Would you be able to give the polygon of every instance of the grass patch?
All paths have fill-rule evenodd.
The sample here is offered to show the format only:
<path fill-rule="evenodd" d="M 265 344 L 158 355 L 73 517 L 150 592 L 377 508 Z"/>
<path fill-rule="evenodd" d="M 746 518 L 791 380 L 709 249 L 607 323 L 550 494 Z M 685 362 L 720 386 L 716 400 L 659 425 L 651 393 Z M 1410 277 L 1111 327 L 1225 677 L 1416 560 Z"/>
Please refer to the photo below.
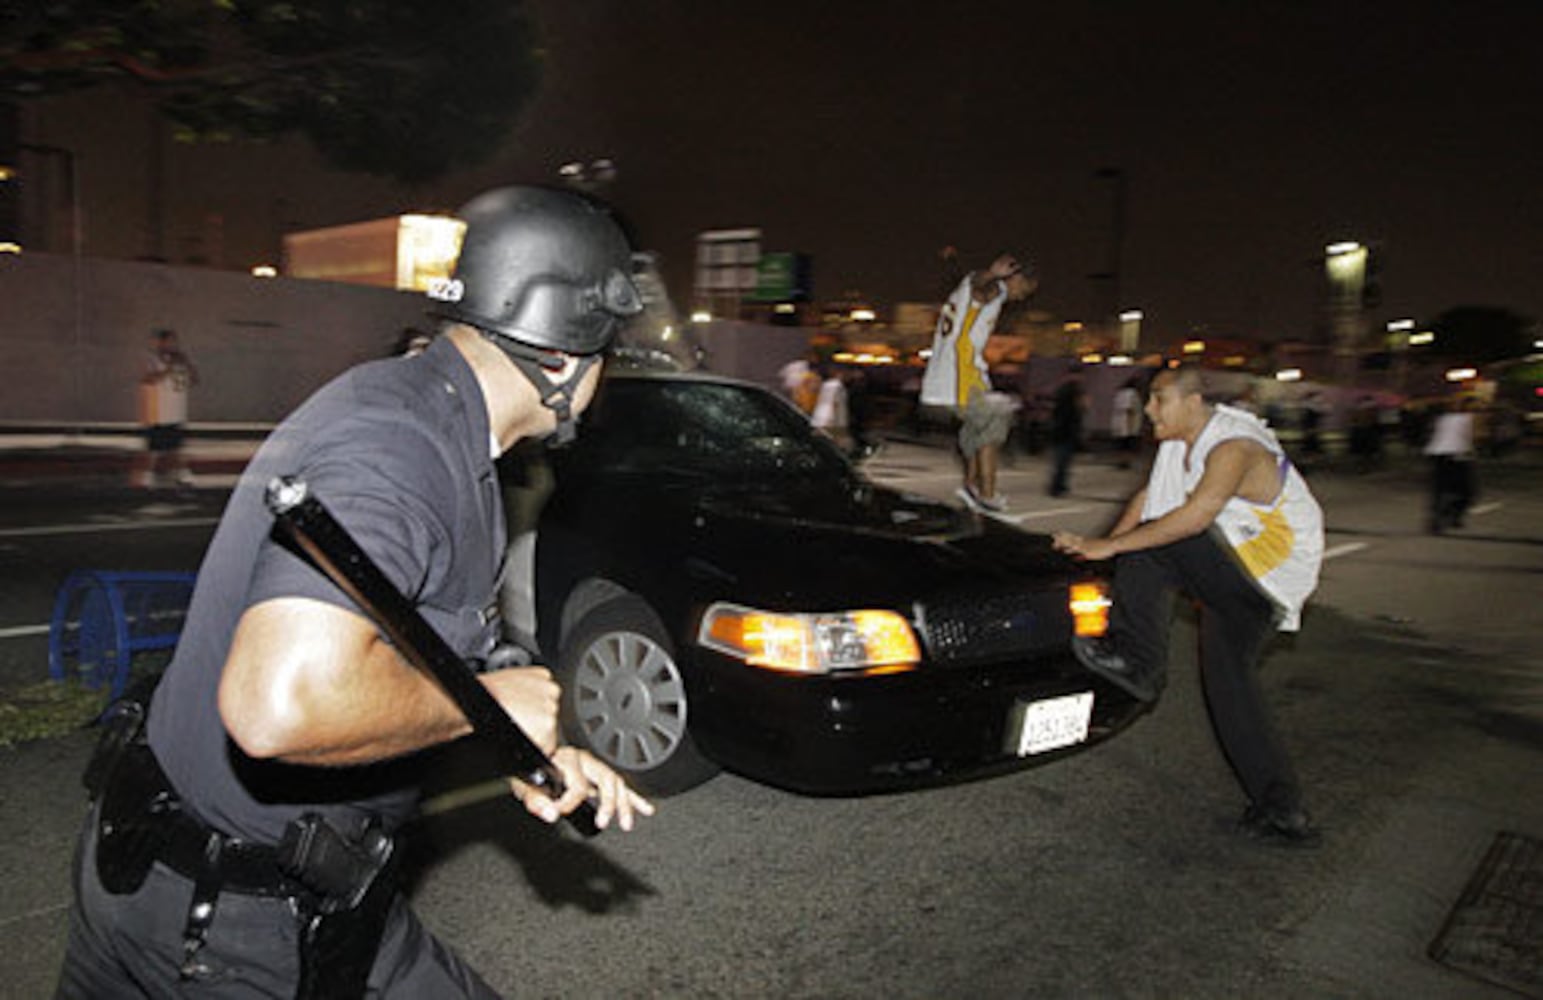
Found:
<path fill-rule="evenodd" d="M 88 725 L 101 713 L 106 704 L 109 691 L 108 684 L 92 691 L 78 682 L 46 680 L 19 688 L 0 692 L 0 748 L 13 746 L 23 742 L 60 736 Z"/>

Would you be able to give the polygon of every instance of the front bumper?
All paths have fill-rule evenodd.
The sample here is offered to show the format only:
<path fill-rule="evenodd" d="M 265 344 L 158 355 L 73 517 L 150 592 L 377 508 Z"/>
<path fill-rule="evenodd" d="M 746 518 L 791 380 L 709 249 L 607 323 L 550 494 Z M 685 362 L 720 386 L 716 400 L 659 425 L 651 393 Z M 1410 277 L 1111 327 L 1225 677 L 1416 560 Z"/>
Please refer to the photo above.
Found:
<path fill-rule="evenodd" d="M 991 775 L 1042 764 L 1109 738 L 1142 714 L 1146 706 L 1084 669 L 1068 653 L 1034 660 L 963 667 L 922 667 L 906 673 L 870 676 L 800 676 L 754 668 L 699 648 L 690 675 L 690 731 L 699 748 L 720 765 L 761 782 L 807 794 L 852 795 L 900 790 Z M 1072 746 L 1020 758 L 1010 734 L 1015 707 L 1030 702 L 1087 691 L 1095 695 L 1087 739 Z"/>

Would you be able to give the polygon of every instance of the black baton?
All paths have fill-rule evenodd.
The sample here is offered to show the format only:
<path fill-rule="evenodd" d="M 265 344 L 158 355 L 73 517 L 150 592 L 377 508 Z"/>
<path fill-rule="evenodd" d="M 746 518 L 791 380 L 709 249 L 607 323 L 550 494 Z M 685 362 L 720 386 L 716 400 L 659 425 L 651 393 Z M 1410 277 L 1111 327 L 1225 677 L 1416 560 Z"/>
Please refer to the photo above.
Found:
<path fill-rule="evenodd" d="M 318 568 L 366 612 L 408 662 L 434 677 L 471 723 L 475 733 L 493 746 L 500 767 L 556 800 L 566 789 L 557 768 L 490 694 L 474 672 L 398 590 L 300 478 L 276 476 L 267 487 L 266 502 L 283 537 L 298 547 Z M 598 834 L 594 804 L 586 800 L 566 817 L 573 827 L 587 837 Z"/>

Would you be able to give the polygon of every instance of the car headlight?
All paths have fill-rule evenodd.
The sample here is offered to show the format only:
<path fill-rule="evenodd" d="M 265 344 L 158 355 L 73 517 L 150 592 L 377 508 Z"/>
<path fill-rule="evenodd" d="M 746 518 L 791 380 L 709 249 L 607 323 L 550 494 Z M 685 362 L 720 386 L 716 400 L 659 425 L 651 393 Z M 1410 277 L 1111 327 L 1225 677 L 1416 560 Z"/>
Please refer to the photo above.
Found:
<path fill-rule="evenodd" d="M 811 674 L 856 671 L 879 673 L 912 669 L 921 658 L 918 644 L 911 628 L 903 616 L 889 610 L 860 610 L 828 613 L 790 614 L 768 612 L 719 602 L 706 610 L 697 639 L 701 645 L 741 660 L 750 665 L 775 670 Z"/>
<path fill-rule="evenodd" d="M 1072 584 L 1069 593 L 1069 607 L 1072 615 L 1075 635 L 1092 637 L 1101 636 L 1107 632 L 1109 623 L 1109 610 L 1112 604 L 1107 592 L 1107 585 L 1101 581 L 1088 581 Z"/>

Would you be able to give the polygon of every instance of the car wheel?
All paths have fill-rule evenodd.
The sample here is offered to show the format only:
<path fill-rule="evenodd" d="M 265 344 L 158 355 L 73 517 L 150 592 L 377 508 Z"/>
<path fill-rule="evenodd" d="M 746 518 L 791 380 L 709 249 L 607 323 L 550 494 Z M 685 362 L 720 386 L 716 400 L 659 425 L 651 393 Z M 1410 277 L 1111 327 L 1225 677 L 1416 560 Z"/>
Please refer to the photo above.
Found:
<path fill-rule="evenodd" d="M 563 689 L 560 718 L 569 741 L 588 749 L 621 773 L 640 791 L 662 797 L 682 792 L 712 777 L 719 769 L 698 751 L 688 729 L 688 698 L 671 642 L 657 616 L 645 602 L 629 594 L 607 600 L 583 616 L 563 644 L 558 663 Z"/>

